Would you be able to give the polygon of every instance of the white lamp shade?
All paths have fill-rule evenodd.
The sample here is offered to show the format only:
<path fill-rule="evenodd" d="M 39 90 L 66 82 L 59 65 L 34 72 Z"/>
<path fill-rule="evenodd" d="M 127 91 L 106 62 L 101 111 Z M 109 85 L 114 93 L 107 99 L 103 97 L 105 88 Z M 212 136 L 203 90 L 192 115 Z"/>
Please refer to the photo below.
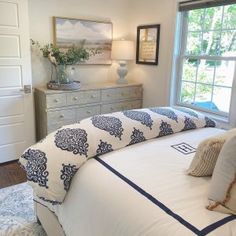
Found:
<path fill-rule="evenodd" d="M 112 47 L 111 58 L 114 60 L 125 60 L 123 61 L 129 60 L 133 60 L 134 58 L 134 43 L 133 41 L 125 40 L 114 40 L 112 43 Z"/>

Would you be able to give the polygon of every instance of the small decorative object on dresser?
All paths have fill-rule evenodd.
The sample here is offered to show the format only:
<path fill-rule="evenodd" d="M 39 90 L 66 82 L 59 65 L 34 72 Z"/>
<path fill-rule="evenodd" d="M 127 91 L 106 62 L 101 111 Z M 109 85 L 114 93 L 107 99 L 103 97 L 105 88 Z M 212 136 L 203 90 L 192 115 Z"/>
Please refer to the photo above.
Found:
<path fill-rule="evenodd" d="M 127 65 L 127 61 L 135 59 L 134 58 L 134 42 L 129 40 L 114 40 L 112 43 L 112 49 L 111 58 L 119 62 L 119 66 L 117 70 L 117 73 L 119 76 L 118 80 L 116 82 L 119 84 L 127 84 L 128 82 L 125 78 L 128 72 Z"/>
<path fill-rule="evenodd" d="M 82 43 L 78 46 L 73 46 L 69 49 L 63 50 L 52 44 L 47 44 L 42 47 L 40 46 L 39 42 L 35 41 L 31 39 L 32 46 L 36 46 L 42 52 L 43 56 L 49 60 L 51 64 L 51 79 L 47 86 L 49 89 L 62 90 L 68 90 L 79 89 L 80 87 L 80 83 L 75 81 L 74 81 L 72 76 L 69 76 L 73 73 L 68 71 L 68 66 L 74 65 L 74 64 L 88 60 L 91 54 L 97 53 L 92 50 L 86 49 L 85 50 L 83 43 Z M 56 71 L 56 75 L 54 79 L 53 75 L 53 71 Z"/>
<path fill-rule="evenodd" d="M 140 108 L 142 107 L 142 84 L 132 83 L 124 85 L 120 85 L 109 83 L 105 84 L 90 85 L 83 85 L 80 90 L 70 91 L 55 91 L 44 88 L 36 88 L 35 91 L 36 123 L 37 135 L 37 140 L 44 138 L 49 133 L 59 128 L 64 125 L 75 123 L 83 119 L 94 115 L 107 113 L 131 109 Z"/>

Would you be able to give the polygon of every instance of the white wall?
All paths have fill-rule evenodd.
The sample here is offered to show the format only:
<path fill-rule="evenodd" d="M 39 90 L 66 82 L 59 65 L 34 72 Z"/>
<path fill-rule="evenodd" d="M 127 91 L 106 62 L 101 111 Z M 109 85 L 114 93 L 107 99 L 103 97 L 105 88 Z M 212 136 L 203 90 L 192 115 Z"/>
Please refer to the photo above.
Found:
<path fill-rule="evenodd" d="M 136 31 L 138 25 L 147 24 L 161 24 L 159 60 L 158 66 L 138 65 L 131 63 L 129 69 L 128 79 L 140 82 L 144 85 L 144 106 L 160 106 L 168 104 L 170 80 L 171 71 L 172 49 L 174 35 L 175 11 L 175 0 L 87 0 L 29 0 L 30 34 L 31 38 L 38 41 L 43 44 L 53 41 L 52 16 L 59 16 L 100 20 L 110 20 L 113 24 L 113 38 L 131 38 L 136 40 Z M 112 81 L 116 80 L 116 70 L 117 64 L 110 66 L 88 66 L 77 66 L 77 75 L 79 80 L 84 83 L 100 82 L 107 81 Z M 50 67 L 48 62 L 43 58 L 33 52 L 32 59 L 32 66 L 33 86 L 42 86 L 49 80 L 50 74 Z"/>
<path fill-rule="evenodd" d="M 170 81 L 171 73 L 172 57 L 174 38 L 175 27 L 176 9 L 176 0 L 145 0 L 147 1 L 139 0 L 132 0 L 133 7 L 132 8 L 132 14 L 130 18 L 132 33 L 132 37 L 136 39 L 136 30 L 138 25 L 153 24 L 161 24 L 160 37 L 159 60 L 158 66 L 148 65 L 139 65 L 133 63 L 131 71 L 132 77 L 133 77 L 144 85 L 144 106 L 164 106 L 169 104 L 169 97 Z"/>
<path fill-rule="evenodd" d="M 111 21 L 113 24 L 113 38 L 119 38 L 126 37 L 129 31 L 127 20 L 128 7 L 129 1 L 125 0 L 29 0 L 29 9 L 30 31 L 30 37 L 35 40 L 39 41 L 41 45 L 43 45 L 53 41 L 53 32 L 52 17 L 56 16 L 95 20 L 106 21 Z M 81 66 L 76 66 L 76 72 L 78 79 L 83 83 L 87 83 L 109 81 L 114 81 L 116 78 L 116 74 L 115 69 L 117 65 L 108 66 L 110 65 L 87 65 Z M 35 52 L 32 52 L 32 70 L 33 86 L 43 86 L 50 80 L 50 65 L 47 60 Z"/>

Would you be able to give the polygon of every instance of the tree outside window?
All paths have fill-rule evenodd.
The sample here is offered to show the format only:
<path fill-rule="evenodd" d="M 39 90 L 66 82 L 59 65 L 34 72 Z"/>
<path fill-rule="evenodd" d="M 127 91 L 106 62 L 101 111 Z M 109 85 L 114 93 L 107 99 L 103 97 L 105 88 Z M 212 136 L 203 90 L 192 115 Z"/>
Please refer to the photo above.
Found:
<path fill-rule="evenodd" d="M 181 40 L 180 64 L 181 66 L 180 82 L 178 98 L 179 104 L 199 108 L 219 114 L 227 116 L 230 109 L 232 87 L 235 68 L 236 54 L 236 4 L 231 5 L 199 9 L 183 12 L 184 15 L 182 24 L 183 26 L 183 32 Z"/>

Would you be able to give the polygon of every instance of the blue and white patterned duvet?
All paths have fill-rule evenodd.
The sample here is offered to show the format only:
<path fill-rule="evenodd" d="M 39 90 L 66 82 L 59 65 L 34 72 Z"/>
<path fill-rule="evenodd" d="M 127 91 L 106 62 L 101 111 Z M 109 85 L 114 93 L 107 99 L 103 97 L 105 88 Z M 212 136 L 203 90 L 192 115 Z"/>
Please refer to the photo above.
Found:
<path fill-rule="evenodd" d="M 43 140 L 27 149 L 21 157 L 20 161 L 26 171 L 28 181 L 33 188 L 37 196 L 46 201 L 55 203 L 60 203 L 64 200 L 66 193 L 69 189 L 72 178 L 81 166 L 84 163 L 90 158 L 154 138 L 157 138 L 175 133 L 198 128 L 211 127 L 215 127 L 215 122 L 207 116 L 192 110 L 185 108 L 157 107 L 156 108 L 132 110 L 127 111 L 95 116 L 83 120 L 79 123 L 62 127 L 62 128 L 50 134 Z"/>

